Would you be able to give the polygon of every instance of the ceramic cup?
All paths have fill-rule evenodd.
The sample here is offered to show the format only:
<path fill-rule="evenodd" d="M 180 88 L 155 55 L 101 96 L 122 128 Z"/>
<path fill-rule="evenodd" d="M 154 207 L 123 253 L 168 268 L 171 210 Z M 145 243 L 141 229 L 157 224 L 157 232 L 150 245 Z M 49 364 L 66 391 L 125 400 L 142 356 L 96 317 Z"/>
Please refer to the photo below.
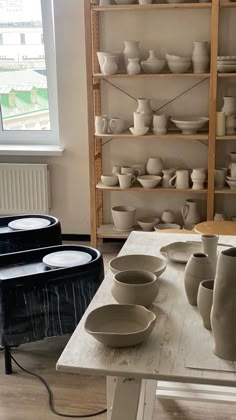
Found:
<path fill-rule="evenodd" d="M 153 118 L 153 132 L 156 134 L 161 134 L 159 135 L 166 134 L 167 132 L 167 127 L 169 119 L 169 116 L 165 115 L 154 115 Z"/>
<path fill-rule="evenodd" d="M 114 117 L 109 120 L 109 127 L 111 132 L 115 134 L 122 133 L 125 129 L 125 123 L 124 119 L 118 117 Z"/>
<path fill-rule="evenodd" d="M 116 207 L 112 207 L 112 216 L 114 224 L 114 229 L 117 231 L 131 231 L 134 224 L 134 221 L 136 209 L 134 207 L 128 206 L 114 206 Z"/>
<path fill-rule="evenodd" d="M 118 174 L 119 184 L 121 189 L 125 189 L 131 187 L 131 185 L 135 182 L 136 178 L 133 174 L 129 173 L 124 173 L 126 174 Z"/>
<path fill-rule="evenodd" d="M 121 169 L 121 174 L 132 174 L 136 176 L 139 176 L 141 171 L 140 170 L 139 168 L 132 166 L 122 166 Z"/>
<path fill-rule="evenodd" d="M 139 130 L 140 129 L 144 129 L 146 127 L 145 122 L 145 117 L 144 113 L 136 112 L 133 113 L 134 124 L 134 128 Z"/>
<path fill-rule="evenodd" d="M 225 185 L 225 173 L 224 169 L 215 169 L 214 172 L 214 179 L 215 187 L 219 188 L 223 188 Z"/>
<path fill-rule="evenodd" d="M 95 116 L 95 133 L 99 135 L 100 134 L 106 134 L 108 130 L 108 119 L 106 115 L 102 115 L 100 116 Z"/>
<path fill-rule="evenodd" d="M 213 300 L 213 296 L 214 280 L 205 280 L 200 283 L 198 291 L 197 300 L 197 304 L 199 312 L 202 318 L 204 327 L 209 330 L 211 330 L 211 322 L 210 317 L 212 306 Z"/>
<path fill-rule="evenodd" d="M 177 170 L 175 175 L 170 179 L 169 184 L 170 187 L 178 189 L 188 189 L 189 187 L 189 171 L 187 170 Z"/>

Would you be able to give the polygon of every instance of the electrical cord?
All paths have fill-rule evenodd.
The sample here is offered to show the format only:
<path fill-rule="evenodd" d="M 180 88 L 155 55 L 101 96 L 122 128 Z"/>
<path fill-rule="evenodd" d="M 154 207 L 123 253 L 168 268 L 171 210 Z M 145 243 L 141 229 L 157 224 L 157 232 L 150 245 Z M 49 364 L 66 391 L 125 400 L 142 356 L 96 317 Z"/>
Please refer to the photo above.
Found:
<path fill-rule="evenodd" d="M 11 354 L 11 358 L 16 365 L 24 372 L 35 377 L 41 381 L 41 382 L 45 387 L 48 393 L 49 400 L 49 407 L 53 414 L 54 414 L 61 417 L 72 418 L 85 418 L 94 417 L 102 414 L 107 412 L 107 408 L 100 411 L 93 413 L 89 414 L 77 415 L 73 415 L 60 413 L 55 409 L 54 404 L 54 399 L 53 394 L 48 384 L 44 378 L 37 374 L 26 369 L 20 365 L 12 355 Z"/>

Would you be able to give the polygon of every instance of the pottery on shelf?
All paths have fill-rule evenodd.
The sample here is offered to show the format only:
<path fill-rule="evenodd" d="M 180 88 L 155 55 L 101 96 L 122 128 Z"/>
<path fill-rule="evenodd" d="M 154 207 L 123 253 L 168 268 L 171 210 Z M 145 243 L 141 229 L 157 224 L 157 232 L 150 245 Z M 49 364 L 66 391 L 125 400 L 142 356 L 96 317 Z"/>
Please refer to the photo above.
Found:
<path fill-rule="evenodd" d="M 198 169 L 193 169 L 191 175 L 191 179 L 193 183 L 192 188 L 193 189 L 197 190 L 202 189 L 204 188 L 204 184 L 206 180 L 206 170 L 203 168 L 196 168 Z"/>
<path fill-rule="evenodd" d="M 146 168 L 147 173 L 151 175 L 161 175 L 163 168 L 163 163 L 161 158 L 157 157 L 150 157 L 148 160 Z"/>
<path fill-rule="evenodd" d="M 126 174 L 119 174 L 117 175 L 118 177 L 120 188 L 123 189 L 130 188 L 134 182 L 135 182 L 136 178 L 133 174 L 129 173 L 124 173 Z"/>
<path fill-rule="evenodd" d="M 212 306 L 213 300 L 213 296 L 214 280 L 205 280 L 200 283 L 198 291 L 197 300 L 197 306 L 200 314 L 202 318 L 204 327 L 209 330 L 211 330 L 211 322 L 210 317 Z"/>
<path fill-rule="evenodd" d="M 206 280 L 210 280 L 214 279 L 214 271 L 211 263 L 209 258 L 206 254 L 202 253 L 194 253 L 190 258 L 186 266 L 184 276 L 184 281 L 185 289 L 188 300 L 190 304 L 196 306 L 197 302 L 198 289 L 201 281 Z"/>
<path fill-rule="evenodd" d="M 216 115 L 216 135 L 219 136 L 225 136 L 226 132 L 226 117 L 224 112 L 217 112 Z"/>
<path fill-rule="evenodd" d="M 181 226 L 177 224 L 173 223 L 158 223 L 158 224 L 154 226 L 155 231 L 161 231 L 171 229 L 177 229 L 177 230 L 181 229 Z"/>
<path fill-rule="evenodd" d="M 175 214 L 170 210 L 164 210 L 161 216 L 161 220 L 165 223 L 173 223 L 175 219 Z"/>
<path fill-rule="evenodd" d="M 189 171 L 187 170 L 176 170 L 176 172 L 174 176 L 170 178 L 169 185 L 171 188 L 182 189 L 188 189 L 189 187 Z"/>
<path fill-rule="evenodd" d="M 229 115 L 225 117 L 227 118 L 226 119 L 225 126 L 226 135 L 235 135 L 236 123 L 236 115 Z"/>
<path fill-rule="evenodd" d="M 209 258 L 213 266 L 214 270 L 214 274 L 215 274 L 217 261 L 217 251 L 218 239 L 219 239 L 217 235 L 207 235 L 207 234 L 201 236 L 201 239 L 203 247 L 203 252 L 208 255 Z"/>
<path fill-rule="evenodd" d="M 139 0 L 139 4 L 141 5 L 148 4 L 152 4 L 152 0 Z"/>
<path fill-rule="evenodd" d="M 169 70 L 173 73 L 184 73 L 188 71 L 191 65 L 191 58 L 187 57 L 179 56 L 168 54 L 166 54 L 166 58 Z"/>
<path fill-rule="evenodd" d="M 118 176 L 115 174 L 107 174 L 109 175 L 104 174 L 102 175 L 101 176 L 101 180 L 104 185 L 110 187 L 118 185 Z"/>
<path fill-rule="evenodd" d="M 134 207 L 128 206 L 114 206 L 116 207 L 112 207 L 112 216 L 115 230 L 120 231 L 131 231 L 134 224 L 134 221 L 136 209 Z"/>
<path fill-rule="evenodd" d="M 141 62 L 141 66 L 145 74 L 146 73 L 153 73 L 151 74 L 160 73 L 164 69 L 166 62 L 166 60 L 157 57 L 154 50 L 149 50 L 149 56 L 147 59 L 147 60 Z"/>
<path fill-rule="evenodd" d="M 158 223 L 159 223 L 159 219 L 155 217 L 142 217 L 144 218 L 139 218 L 137 221 L 138 225 L 140 226 L 143 231 L 152 231 L 154 230 L 154 226 Z"/>
<path fill-rule="evenodd" d="M 218 261 L 214 288 L 212 312 L 211 313 L 211 323 L 214 340 L 214 345 L 213 352 L 219 357 L 228 360 L 236 361 L 236 337 L 235 330 L 236 308 L 236 293 L 235 284 L 236 262 L 236 248 L 233 247 L 221 252 Z"/>
<path fill-rule="evenodd" d="M 139 47 L 139 41 L 133 40 L 128 40 L 123 42 L 125 46 L 123 52 L 124 59 L 124 63 L 127 70 L 128 63 L 129 63 L 128 59 L 136 58 L 140 59 L 141 55 Z M 133 1 L 132 2 L 133 4 Z"/>
<path fill-rule="evenodd" d="M 225 116 L 234 115 L 236 114 L 236 97 L 230 96 L 224 96 L 223 99 L 224 103 L 222 108 L 221 111 L 225 113 Z"/>
<path fill-rule="evenodd" d="M 144 127 L 140 128 L 130 127 L 129 129 L 131 133 L 135 136 L 143 136 L 147 134 L 149 130 L 149 127 Z"/>
<path fill-rule="evenodd" d="M 225 215 L 222 213 L 215 213 L 214 217 L 214 221 L 225 221 L 226 219 Z"/>
<path fill-rule="evenodd" d="M 138 176 L 137 179 L 144 189 L 145 188 L 154 188 L 160 184 L 161 180 L 161 176 L 155 175 L 141 175 L 143 176 Z"/>
<path fill-rule="evenodd" d="M 102 70 L 102 74 L 107 75 L 111 75 L 116 74 L 118 69 L 117 58 L 115 55 L 108 55 L 104 56 L 104 62 L 101 69 Z"/>
<path fill-rule="evenodd" d="M 174 118 L 176 119 L 171 118 L 171 120 L 176 126 L 178 128 L 182 131 L 182 134 L 188 135 L 195 134 L 201 129 L 208 123 L 209 119 L 205 117 L 185 117 L 183 118 Z"/>
<path fill-rule="evenodd" d="M 106 115 L 102 115 L 100 116 L 95 116 L 95 133 L 99 135 L 100 134 L 106 134 L 108 131 L 108 117 Z"/>
<path fill-rule="evenodd" d="M 226 178 L 224 169 L 215 169 L 214 172 L 214 183 L 216 188 L 223 188 L 225 185 Z"/>
<path fill-rule="evenodd" d="M 157 114 L 153 115 L 153 132 L 158 135 L 158 134 L 163 135 L 167 133 L 167 129 L 169 118 L 169 116 L 165 115 L 155 115 Z"/>
<path fill-rule="evenodd" d="M 175 168 L 172 168 L 168 169 L 163 169 L 162 171 L 163 175 L 162 180 L 162 187 L 165 188 L 170 188 L 169 183 L 170 180 L 173 175 L 176 171 L 176 169 Z"/>
<path fill-rule="evenodd" d="M 202 41 L 195 41 L 194 44 L 192 56 L 193 68 L 194 73 L 207 73 L 209 70 L 209 61 L 210 63 L 209 55 L 209 51 L 208 42 Z"/>
<path fill-rule="evenodd" d="M 140 113 L 144 115 L 145 126 L 147 127 L 151 127 L 153 118 L 153 113 L 152 109 L 150 105 L 150 99 L 142 98 L 138 98 L 137 100 L 138 104 L 138 108 L 136 109 L 136 113 Z"/>
<path fill-rule="evenodd" d="M 109 121 L 109 127 L 111 132 L 115 134 L 122 133 L 125 129 L 125 123 L 124 119 L 117 117 L 111 117 Z"/>
<path fill-rule="evenodd" d="M 181 212 L 183 218 L 184 224 L 185 225 L 193 225 L 198 224 L 201 220 L 201 218 L 198 207 L 198 203 L 195 201 L 191 199 L 187 199 L 184 206 L 182 207 Z"/>
<path fill-rule="evenodd" d="M 118 66 L 118 70 L 120 73 L 123 69 L 123 56 L 122 52 L 118 51 L 109 52 L 99 51 L 97 53 L 98 62 L 102 73 L 102 67 L 105 61 L 105 56 L 114 56 L 116 57 L 115 60 Z"/>
<path fill-rule="evenodd" d="M 141 67 L 139 63 L 139 58 L 128 58 L 127 73 L 131 75 L 135 75 L 140 73 L 141 69 Z"/>
<path fill-rule="evenodd" d="M 113 282 L 111 289 L 111 293 L 114 298 L 118 303 L 123 304 L 130 304 L 141 305 L 145 307 L 149 307 L 153 303 L 157 296 L 159 291 L 159 283 L 155 274 L 149 271 L 139 270 L 129 270 L 125 271 L 122 271 L 114 275 Z"/>

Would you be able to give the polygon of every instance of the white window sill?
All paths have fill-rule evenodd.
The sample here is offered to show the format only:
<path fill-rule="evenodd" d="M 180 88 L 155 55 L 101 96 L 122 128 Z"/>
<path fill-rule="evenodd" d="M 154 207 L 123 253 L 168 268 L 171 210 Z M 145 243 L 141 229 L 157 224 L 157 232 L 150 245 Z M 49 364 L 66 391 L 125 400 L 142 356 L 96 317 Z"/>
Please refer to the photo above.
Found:
<path fill-rule="evenodd" d="M 62 147 L 55 145 L 56 146 L 50 145 L 1 145 L 0 143 L 0 157 L 1 155 L 8 156 L 18 155 L 25 156 L 61 156 L 64 150 Z"/>

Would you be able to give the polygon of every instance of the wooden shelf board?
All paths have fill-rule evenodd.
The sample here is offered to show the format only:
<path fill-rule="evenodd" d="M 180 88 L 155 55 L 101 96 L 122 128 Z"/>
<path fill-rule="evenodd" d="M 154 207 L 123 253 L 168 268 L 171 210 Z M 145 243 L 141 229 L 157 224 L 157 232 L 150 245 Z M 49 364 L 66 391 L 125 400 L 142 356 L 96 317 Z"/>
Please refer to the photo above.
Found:
<path fill-rule="evenodd" d="M 217 140 L 225 141 L 230 140 L 236 140 L 236 133 L 235 135 L 217 136 L 216 139 Z"/>
<path fill-rule="evenodd" d="M 118 186 L 109 187 L 104 185 L 102 182 L 99 182 L 96 187 L 99 190 L 107 191 L 111 191 L 126 192 L 124 191 L 133 192 L 156 192 L 160 193 L 164 192 L 173 193 L 194 193 L 198 194 L 207 193 L 207 189 L 199 190 L 194 190 L 190 188 L 188 189 L 165 188 L 158 187 L 158 186 L 154 188 L 144 188 L 139 184 L 135 184 L 129 188 L 123 189 L 122 189 Z"/>
<path fill-rule="evenodd" d="M 207 73 L 169 73 L 149 74 L 143 74 L 143 73 L 135 75 L 130 75 L 125 73 L 120 74 L 108 75 L 104 75 L 100 73 L 95 73 L 93 76 L 95 80 L 98 79 L 113 79 L 117 78 L 122 79 L 126 78 L 133 79 L 143 79 L 164 78 L 209 78 L 211 74 Z"/>
<path fill-rule="evenodd" d="M 98 238 L 117 238 L 126 239 L 129 235 L 132 232 L 118 232 L 113 229 L 113 224 L 106 224 L 102 225 L 98 228 L 97 233 Z M 138 226 L 134 226 L 134 229 L 132 230 L 136 230 L 141 231 L 141 230 Z"/>
<path fill-rule="evenodd" d="M 215 194 L 236 194 L 236 189 L 232 189 L 225 187 L 227 188 L 217 189 L 215 190 Z"/>
<path fill-rule="evenodd" d="M 222 8 L 236 8 L 236 3 L 234 2 L 224 2 L 226 3 L 221 3 L 220 6 Z"/>
<path fill-rule="evenodd" d="M 100 138 L 111 138 L 118 139 L 116 138 L 125 139 L 139 139 L 152 140 L 150 139 L 157 140 L 208 140 L 208 133 L 199 134 L 185 135 L 179 132 L 170 132 L 164 135 L 158 135 L 152 134 L 152 133 L 141 136 L 135 136 L 130 133 L 128 131 L 123 133 L 117 134 L 108 134 L 96 135 L 95 133 L 95 137 Z"/>
<path fill-rule="evenodd" d="M 148 4 L 142 5 L 136 4 L 120 5 L 92 6 L 91 9 L 97 12 L 112 11 L 140 11 L 149 10 L 151 11 L 155 9 L 208 9 L 212 6 L 211 2 L 205 3 L 199 3 L 195 2 L 197 3 L 173 3 L 167 4 L 169 3 L 157 4 Z"/>
<path fill-rule="evenodd" d="M 218 77 L 221 78 L 223 78 L 236 77 L 236 72 L 232 73 L 218 73 Z"/>

